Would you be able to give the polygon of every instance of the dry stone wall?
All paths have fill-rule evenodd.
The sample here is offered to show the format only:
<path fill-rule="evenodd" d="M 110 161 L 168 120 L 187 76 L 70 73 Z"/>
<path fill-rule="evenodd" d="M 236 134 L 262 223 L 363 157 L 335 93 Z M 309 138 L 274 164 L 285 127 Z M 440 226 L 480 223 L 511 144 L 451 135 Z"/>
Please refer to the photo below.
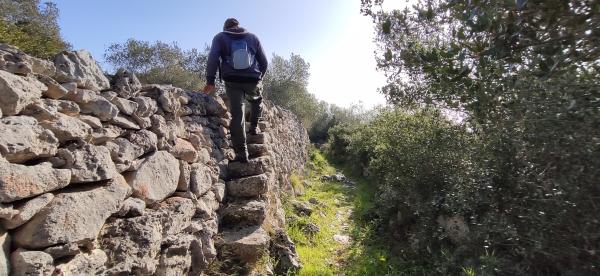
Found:
<path fill-rule="evenodd" d="M 235 262 L 251 271 L 252 264 L 268 254 L 279 260 L 278 272 L 298 267 L 294 247 L 283 230 L 284 222 L 280 199 L 290 188 L 288 177 L 292 172 L 301 170 L 307 158 L 306 148 L 308 141 L 306 130 L 291 112 L 267 103 L 260 127 L 263 133 L 248 136 L 251 159 L 249 163 L 228 162 L 233 156 L 228 137 L 230 117 L 224 98 L 185 91 L 168 85 L 143 85 L 129 72 L 120 69 L 114 76 L 106 77 L 87 51 L 63 52 L 52 62 L 31 57 L 8 45 L 0 44 L 0 246 L 0 275 L 202 275 L 218 257 L 221 263 Z"/>

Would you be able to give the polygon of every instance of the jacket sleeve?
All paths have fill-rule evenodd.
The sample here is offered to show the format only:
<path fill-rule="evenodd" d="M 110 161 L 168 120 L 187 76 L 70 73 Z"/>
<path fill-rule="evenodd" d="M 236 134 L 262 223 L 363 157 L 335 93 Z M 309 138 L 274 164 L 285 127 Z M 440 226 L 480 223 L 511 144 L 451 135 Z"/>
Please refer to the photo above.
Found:
<path fill-rule="evenodd" d="M 219 35 L 216 35 L 213 39 L 212 43 L 208 57 L 206 69 L 206 81 L 208 85 L 215 85 L 216 73 L 219 66 L 221 53 L 221 47 L 219 39 Z"/>
<path fill-rule="evenodd" d="M 258 45 L 257 50 L 256 58 L 259 64 L 259 69 L 261 72 L 261 79 L 265 75 L 268 68 L 268 61 L 266 57 L 263 49 L 259 39 L 257 38 Z"/>

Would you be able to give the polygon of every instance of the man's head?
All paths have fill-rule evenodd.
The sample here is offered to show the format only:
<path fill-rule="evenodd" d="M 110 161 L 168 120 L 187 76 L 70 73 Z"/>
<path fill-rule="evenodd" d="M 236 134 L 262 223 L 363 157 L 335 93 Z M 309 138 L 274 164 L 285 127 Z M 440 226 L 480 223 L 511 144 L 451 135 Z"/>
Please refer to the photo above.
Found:
<path fill-rule="evenodd" d="M 238 27 L 239 25 L 239 23 L 237 19 L 233 18 L 228 18 L 224 23 L 223 30 L 226 30 L 234 27 Z"/>

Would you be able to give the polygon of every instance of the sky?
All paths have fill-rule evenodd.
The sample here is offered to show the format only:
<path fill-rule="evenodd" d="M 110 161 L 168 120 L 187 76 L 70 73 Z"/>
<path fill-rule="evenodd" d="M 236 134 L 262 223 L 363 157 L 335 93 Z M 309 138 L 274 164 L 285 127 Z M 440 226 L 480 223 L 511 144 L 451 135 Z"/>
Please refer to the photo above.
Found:
<path fill-rule="evenodd" d="M 368 108 L 386 102 L 383 96 L 376 91 L 386 83 L 382 73 L 376 71 L 374 33 L 372 20 L 360 14 L 360 0 L 311 0 L 293 1 L 271 0 L 232 0 L 210 1 L 188 0 L 167 1 L 153 0 L 108 0 L 96 1 L 52 0 L 60 10 L 59 24 L 64 38 L 72 44 L 74 49 L 88 49 L 106 70 L 110 69 L 103 56 L 107 47 L 114 43 L 122 43 L 130 38 L 149 41 L 175 42 L 183 49 L 203 49 L 222 28 L 224 20 L 230 17 L 238 18 L 240 25 L 259 37 L 266 53 L 289 57 L 291 53 L 300 54 L 311 66 L 311 76 L 308 90 L 320 99 L 341 106 L 348 106 L 361 103 Z M 407 0 L 387 0 L 386 8 L 402 7 Z"/>

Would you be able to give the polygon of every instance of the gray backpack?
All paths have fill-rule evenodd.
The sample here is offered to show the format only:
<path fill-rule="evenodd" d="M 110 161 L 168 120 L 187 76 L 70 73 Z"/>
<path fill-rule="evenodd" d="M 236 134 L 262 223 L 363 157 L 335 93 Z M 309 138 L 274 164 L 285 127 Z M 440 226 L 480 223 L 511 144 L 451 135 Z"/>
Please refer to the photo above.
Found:
<path fill-rule="evenodd" d="M 231 64 L 234 69 L 239 70 L 244 70 L 250 68 L 254 62 L 255 57 L 251 52 L 248 46 L 248 43 L 243 39 L 238 40 L 233 40 L 231 43 Z"/>

